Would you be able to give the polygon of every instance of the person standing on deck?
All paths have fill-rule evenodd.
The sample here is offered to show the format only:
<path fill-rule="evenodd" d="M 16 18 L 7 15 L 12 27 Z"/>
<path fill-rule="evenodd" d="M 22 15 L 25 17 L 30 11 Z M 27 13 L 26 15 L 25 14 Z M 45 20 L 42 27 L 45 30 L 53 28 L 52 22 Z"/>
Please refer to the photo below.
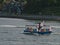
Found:
<path fill-rule="evenodd" d="M 40 23 L 38 23 L 37 27 L 39 32 L 41 30 L 44 25 L 44 21 Z"/>
<path fill-rule="evenodd" d="M 38 29 L 37 30 L 39 33 L 41 29 L 42 28 L 41 23 L 38 23 L 37 26 Z"/>
<path fill-rule="evenodd" d="M 48 30 L 52 32 L 52 27 L 50 25 L 50 30 Z"/>

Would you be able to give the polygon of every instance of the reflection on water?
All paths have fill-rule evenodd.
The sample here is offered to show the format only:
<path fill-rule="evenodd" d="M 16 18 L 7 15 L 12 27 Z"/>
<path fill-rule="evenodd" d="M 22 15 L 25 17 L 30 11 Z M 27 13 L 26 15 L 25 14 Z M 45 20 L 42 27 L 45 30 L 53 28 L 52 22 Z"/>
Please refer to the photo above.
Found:
<path fill-rule="evenodd" d="M 56 28 L 53 29 L 53 33 L 49 35 L 41 35 L 39 36 L 38 34 L 34 35 L 27 35 L 23 34 L 23 32 L 24 28 L 14 28 L 10 27 L 6 28 L 8 27 L 3 28 L 5 27 L 0 27 L 0 45 L 60 45 L 60 36 L 59 32 L 60 34 L 60 29 Z M 0 19 L 1 20 L 0 23 L 1 25 L 6 24 L 4 25 L 9 24 L 10 26 L 10 24 L 14 25 L 18 25 L 18 26 L 23 24 L 24 25 L 29 24 L 33 24 L 38 23 L 38 22 L 34 20 L 34 21 L 23 20 L 21 19 L 22 20 L 18 19 L 14 20 L 16 19 L 2 19 L 4 20 Z M 60 23 L 58 22 L 56 22 L 46 21 L 47 26 L 48 25 L 53 25 L 55 26 L 58 25 L 56 26 L 60 25 Z M 7 21 L 4 21 L 5 20 Z M 1 22 L 2 22 L 2 23 L 1 24 Z"/>

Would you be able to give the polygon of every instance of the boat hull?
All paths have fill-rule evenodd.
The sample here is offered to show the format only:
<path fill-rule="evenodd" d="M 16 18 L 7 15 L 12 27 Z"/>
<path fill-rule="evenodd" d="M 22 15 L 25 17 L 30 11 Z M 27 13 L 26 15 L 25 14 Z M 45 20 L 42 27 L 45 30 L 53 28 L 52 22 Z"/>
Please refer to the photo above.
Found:
<path fill-rule="evenodd" d="M 51 31 L 47 32 L 38 32 L 38 34 L 43 34 L 41 35 L 46 34 L 51 34 L 53 32 Z"/>
<path fill-rule="evenodd" d="M 32 33 L 43 34 L 51 34 L 53 32 L 51 31 L 46 31 L 40 32 L 35 29 L 33 31 L 25 30 L 24 29 L 24 33 Z"/>

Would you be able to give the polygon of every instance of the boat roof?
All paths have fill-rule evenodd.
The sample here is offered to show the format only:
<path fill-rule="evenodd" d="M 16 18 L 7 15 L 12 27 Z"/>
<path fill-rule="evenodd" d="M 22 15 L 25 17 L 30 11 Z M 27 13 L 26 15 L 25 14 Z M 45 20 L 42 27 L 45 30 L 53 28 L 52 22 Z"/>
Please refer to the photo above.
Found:
<path fill-rule="evenodd" d="M 27 28 L 28 27 L 37 28 L 36 25 L 26 25 L 25 27 Z"/>
<path fill-rule="evenodd" d="M 25 25 L 28 26 L 37 26 L 35 25 Z"/>

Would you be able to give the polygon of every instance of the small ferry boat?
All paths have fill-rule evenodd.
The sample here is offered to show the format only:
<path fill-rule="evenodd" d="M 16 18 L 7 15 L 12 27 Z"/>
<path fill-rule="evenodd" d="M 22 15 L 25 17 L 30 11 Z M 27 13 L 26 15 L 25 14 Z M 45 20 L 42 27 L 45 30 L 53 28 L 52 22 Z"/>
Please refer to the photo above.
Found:
<path fill-rule="evenodd" d="M 26 29 L 25 27 L 24 33 L 28 33 L 26 34 L 31 33 L 43 34 L 51 34 L 52 32 L 51 27 L 49 26 L 43 26 L 39 31 L 36 25 L 26 25 Z"/>

